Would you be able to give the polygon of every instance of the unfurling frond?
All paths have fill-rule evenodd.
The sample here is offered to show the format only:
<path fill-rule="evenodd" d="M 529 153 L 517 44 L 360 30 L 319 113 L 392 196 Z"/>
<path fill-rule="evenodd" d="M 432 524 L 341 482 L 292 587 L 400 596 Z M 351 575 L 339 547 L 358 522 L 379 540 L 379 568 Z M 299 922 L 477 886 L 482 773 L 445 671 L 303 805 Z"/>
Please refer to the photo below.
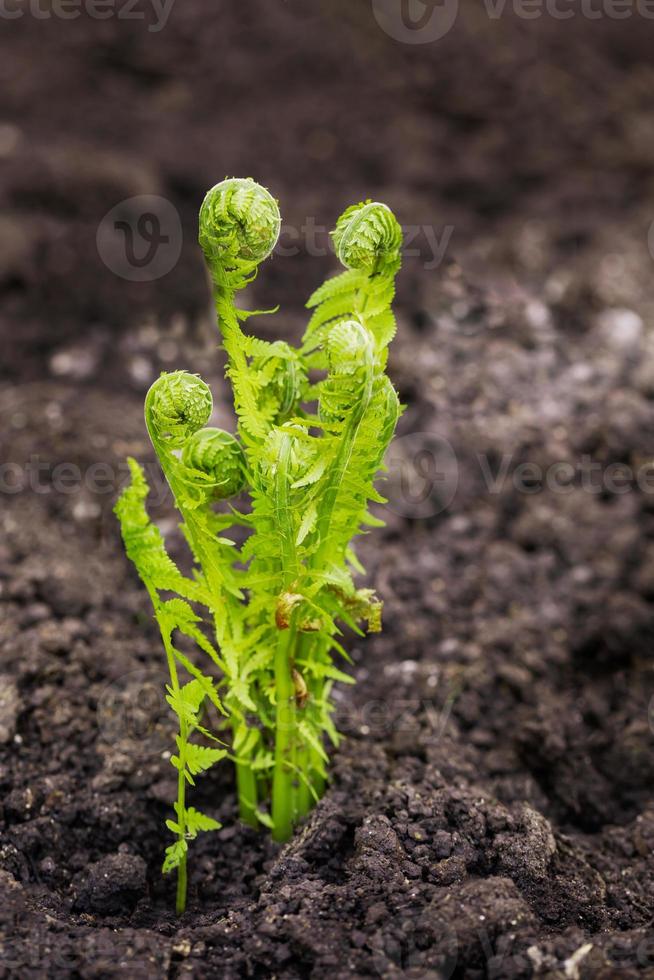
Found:
<path fill-rule="evenodd" d="M 162 535 L 158 527 L 150 521 L 145 505 L 149 490 L 143 469 L 131 457 L 128 461 L 132 481 L 123 491 L 115 506 L 115 512 L 120 522 L 121 532 L 127 555 L 134 564 L 141 579 L 150 592 L 171 591 L 193 601 L 208 603 L 209 597 L 206 588 L 199 582 L 183 576 L 167 553 Z"/>

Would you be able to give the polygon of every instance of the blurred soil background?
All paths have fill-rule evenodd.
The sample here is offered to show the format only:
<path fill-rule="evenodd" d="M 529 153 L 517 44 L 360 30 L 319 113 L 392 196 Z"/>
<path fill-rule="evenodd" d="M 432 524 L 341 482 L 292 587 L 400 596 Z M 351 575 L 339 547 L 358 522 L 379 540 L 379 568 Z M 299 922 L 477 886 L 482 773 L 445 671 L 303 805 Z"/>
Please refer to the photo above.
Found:
<path fill-rule="evenodd" d="M 402 44 L 382 29 L 369 2 L 178 0 L 159 31 L 154 8 L 135 7 L 145 18 L 58 18 L 44 2 L 4 22 L 0 82 L 0 778 L 0 977 L 528 978 L 654 977 L 654 736 L 652 726 L 654 607 L 654 118 L 654 23 L 633 10 L 631 16 L 518 17 L 510 4 L 494 19 L 481 2 L 463 1 L 451 31 L 433 43 Z M 388 202 L 413 237 L 397 290 L 399 329 L 390 368 L 407 408 L 391 458 L 387 528 L 365 541 L 363 558 L 386 603 L 384 635 L 352 644 L 358 686 L 338 691 L 338 719 L 347 737 L 334 756 L 334 785 L 294 841 L 283 849 L 237 824 L 231 776 L 225 769 L 206 777 L 196 797 L 225 827 L 193 845 L 190 911 L 179 923 L 171 913 L 173 883 L 159 876 L 171 790 L 171 720 L 161 702 L 163 662 L 144 593 L 126 561 L 111 510 L 129 452 L 150 464 L 155 511 L 176 555 L 184 551 L 147 442 L 142 417 L 143 395 L 160 370 L 200 371 L 215 391 L 216 420 L 230 424 L 229 398 L 196 230 L 198 205 L 209 186 L 231 175 L 253 176 L 278 196 L 287 228 L 248 296 L 253 307 L 282 311 L 250 322 L 265 337 L 300 335 L 308 293 L 336 266 L 325 236 L 344 206 L 367 197 Z M 157 195 L 153 213 L 172 226 L 158 279 L 125 266 L 113 217 L 136 226 L 142 195 Z"/>

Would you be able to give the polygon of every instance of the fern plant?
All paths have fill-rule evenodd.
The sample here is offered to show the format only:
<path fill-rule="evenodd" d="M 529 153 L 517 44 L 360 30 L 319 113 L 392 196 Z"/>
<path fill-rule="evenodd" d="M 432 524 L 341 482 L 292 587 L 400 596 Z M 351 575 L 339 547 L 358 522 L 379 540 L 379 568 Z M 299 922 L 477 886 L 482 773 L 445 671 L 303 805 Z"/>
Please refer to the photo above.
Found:
<path fill-rule="evenodd" d="M 150 596 L 166 654 L 170 677 L 167 699 L 178 720 L 177 753 L 170 759 L 178 772 L 178 794 L 168 826 L 174 838 L 166 853 L 163 871 L 178 870 L 177 911 L 185 909 L 187 844 L 200 832 L 218 828 L 217 822 L 187 804 L 187 791 L 197 776 L 226 756 L 235 763 L 240 814 L 246 824 L 268 827 L 277 841 L 284 841 L 323 792 L 327 778 L 325 738 L 338 745 L 330 697 L 333 682 L 354 682 L 337 664 L 350 659 L 341 641 L 344 626 L 357 633 L 380 630 L 382 604 L 371 589 L 356 587 L 354 576 L 363 572 L 352 541 L 361 533 L 382 523 L 368 511 L 371 502 L 384 503 L 374 484 L 401 411 L 397 395 L 385 372 L 388 348 L 396 330 L 392 306 L 402 243 L 401 228 L 387 206 L 369 201 L 347 209 L 332 232 L 335 250 L 346 270 L 320 287 L 309 300 L 310 318 L 301 346 L 265 341 L 242 330 L 251 313 L 238 307 L 235 296 L 255 278 L 259 263 L 273 251 L 282 225 L 276 200 L 251 179 L 227 179 L 210 190 L 201 206 L 199 239 L 211 276 L 237 421 L 236 435 L 208 426 L 212 410 L 211 392 L 201 378 L 183 371 L 162 374 L 149 391 L 145 406 L 146 426 L 182 519 L 181 527 L 194 559 L 192 578 L 182 575 L 166 552 L 162 536 L 146 513 L 147 484 L 141 467 L 130 459 L 131 481 L 116 505 L 125 546 Z M 195 659 L 179 649 L 179 634 L 196 646 Z M 222 722 L 209 727 L 206 714 L 211 705 Z"/>

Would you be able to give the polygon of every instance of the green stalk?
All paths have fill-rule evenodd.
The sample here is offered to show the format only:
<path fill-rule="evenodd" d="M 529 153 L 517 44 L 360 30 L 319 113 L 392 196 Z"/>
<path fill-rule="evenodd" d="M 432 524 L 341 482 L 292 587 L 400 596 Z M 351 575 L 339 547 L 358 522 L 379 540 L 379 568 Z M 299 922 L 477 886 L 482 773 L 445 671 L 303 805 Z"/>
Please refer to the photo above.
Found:
<path fill-rule="evenodd" d="M 284 841 L 290 838 L 296 817 L 297 743 L 297 708 L 295 686 L 292 674 L 298 636 L 297 623 L 297 614 L 293 611 L 288 629 L 280 632 L 274 663 L 276 695 L 275 756 L 272 799 L 273 836 L 275 840 Z M 289 496 L 291 440 L 287 434 L 281 441 L 275 481 L 275 511 L 281 569 L 281 586 L 284 591 L 295 579 L 299 570 L 291 517 L 291 504 Z"/>
<path fill-rule="evenodd" d="M 180 770 L 178 776 L 178 821 L 180 828 L 180 839 L 184 838 L 186 830 L 185 801 L 186 779 L 184 773 L 185 760 L 182 747 L 186 744 L 188 733 L 186 724 L 180 718 Z M 183 855 L 177 870 L 176 911 L 178 917 L 185 912 L 187 897 L 187 854 Z"/>
<path fill-rule="evenodd" d="M 183 717 L 178 716 L 180 741 L 178 752 L 180 763 L 178 775 L 177 802 L 176 815 L 179 828 L 178 839 L 184 841 L 186 833 L 186 814 L 185 807 L 186 779 L 184 774 L 185 766 L 185 751 L 188 738 L 188 726 Z M 179 679 L 172 646 L 166 629 L 157 612 L 156 617 L 159 625 L 164 644 L 172 689 L 175 695 L 179 696 L 180 688 Z M 181 915 L 185 912 L 187 897 L 187 857 L 184 853 L 177 870 L 176 909 L 177 915 Z M 158 605 L 158 598 L 154 590 L 148 589 L 153 606 L 157 611 Z"/>
<path fill-rule="evenodd" d="M 303 742 L 298 749 L 297 753 L 296 762 L 298 770 L 304 775 L 304 779 L 300 779 L 297 789 L 296 802 L 297 817 L 300 819 L 308 814 L 312 807 L 313 799 L 309 788 L 313 781 L 313 775 L 311 771 L 310 760 L 310 750 Z"/>
<path fill-rule="evenodd" d="M 321 799 L 325 792 L 326 784 L 325 778 L 317 768 L 311 769 L 311 782 L 318 799 Z M 324 765 L 324 764 L 318 755 L 312 748 L 310 751 L 310 759 L 316 763 L 316 765 Z"/>
<path fill-rule="evenodd" d="M 243 337 L 236 313 L 235 290 L 228 286 L 226 273 L 220 266 L 212 269 L 214 284 L 214 298 L 218 320 L 222 327 L 223 343 L 231 364 L 239 366 L 243 372 L 247 371 L 247 362 L 241 345 L 238 341 Z M 248 762 L 236 761 L 237 784 L 240 816 L 244 823 L 255 828 L 259 826 L 257 814 L 258 791 L 256 777 Z M 243 439 L 244 443 L 247 448 L 247 441 Z"/>
<path fill-rule="evenodd" d="M 298 747 L 296 757 L 297 774 L 299 779 L 296 797 L 296 808 L 298 820 L 308 814 L 314 805 L 315 779 L 312 769 L 312 749 L 304 740 L 298 739 Z M 315 637 L 310 634 L 304 633 L 298 637 L 296 652 L 296 659 L 303 664 L 310 660 L 310 649 L 315 646 Z M 313 710 L 315 681 L 308 680 L 309 696 L 305 706 L 297 706 L 298 715 Z"/>
<path fill-rule="evenodd" d="M 239 812 L 242 822 L 256 829 L 258 828 L 259 822 L 256 815 L 258 798 L 256 776 L 248 762 L 235 760 L 239 806 Z M 236 723 L 232 728 L 236 729 Z"/>
<path fill-rule="evenodd" d="M 295 773 L 293 767 L 293 753 L 296 741 L 296 710 L 295 691 L 292 674 L 292 656 L 296 635 L 296 627 L 292 623 L 290 629 L 281 634 L 275 655 L 276 715 L 275 751 L 272 800 L 273 839 L 282 842 L 291 838 L 295 817 Z"/>

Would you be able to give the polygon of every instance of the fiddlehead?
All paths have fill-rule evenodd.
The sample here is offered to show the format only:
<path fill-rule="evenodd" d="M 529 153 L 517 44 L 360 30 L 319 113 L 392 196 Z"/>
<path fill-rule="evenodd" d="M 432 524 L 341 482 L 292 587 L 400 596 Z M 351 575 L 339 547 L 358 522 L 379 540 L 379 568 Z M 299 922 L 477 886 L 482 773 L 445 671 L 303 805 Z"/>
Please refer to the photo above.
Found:
<path fill-rule="evenodd" d="M 246 485 L 244 452 L 240 443 L 233 435 L 221 429 L 209 427 L 197 430 L 185 443 L 182 455 L 182 462 L 188 468 L 201 474 L 208 479 L 204 485 L 211 493 L 212 498 L 216 500 L 226 499 L 240 493 Z"/>
<path fill-rule="evenodd" d="M 210 417 L 213 406 L 211 391 L 204 381 L 198 376 L 182 371 L 163 373 L 151 387 L 146 397 L 145 413 L 147 426 L 153 441 L 165 445 L 170 449 L 181 448 L 195 432 L 205 426 Z"/>
<path fill-rule="evenodd" d="M 337 256 L 346 268 L 372 274 L 393 263 L 397 262 L 402 244 L 402 231 L 392 211 L 385 204 L 368 201 L 366 203 L 355 205 L 347 209 L 339 219 L 332 236 Z"/>
<path fill-rule="evenodd" d="M 199 242 L 215 281 L 220 282 L 227 269 L 254 267 L 271 254 L 278 240 L 281 227 L 281 216 L 277 202 L 267 190 L 250 178 L 244 179 L 230 178 L 216 185 L 207 193 L 200 210 L 199 227 Z"/>

